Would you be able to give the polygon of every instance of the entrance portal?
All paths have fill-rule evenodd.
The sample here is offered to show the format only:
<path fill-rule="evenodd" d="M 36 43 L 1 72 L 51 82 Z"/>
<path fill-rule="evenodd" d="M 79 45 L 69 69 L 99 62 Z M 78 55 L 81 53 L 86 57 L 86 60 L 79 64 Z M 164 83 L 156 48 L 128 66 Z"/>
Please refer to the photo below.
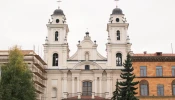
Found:
<path fill-rule="evenodd" d="M 86 81 L 84 83 L 83 81 L 83 86 L 82 89 L 83 87 L 82 91 L 83 89 L 82 93 L 83 91 L 82 95 L 85 96 L 91 96 L 92 94 L 92 82 Z"/>

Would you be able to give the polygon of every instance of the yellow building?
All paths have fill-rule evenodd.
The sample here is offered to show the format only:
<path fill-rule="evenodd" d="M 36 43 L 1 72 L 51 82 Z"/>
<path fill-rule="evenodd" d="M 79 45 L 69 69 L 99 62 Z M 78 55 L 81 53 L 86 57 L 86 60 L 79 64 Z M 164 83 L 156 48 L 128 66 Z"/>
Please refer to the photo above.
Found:
<path fill-rule="evenodd" d="M 32 50 L 22 50 L 22 51 L 24 55 L 24 59 L 25 63 L 27 63 L 29 68 L 33 73 L 33 82 L 34 80 L 37 96 L 37 100 L 46 100 L 45 96 L 44 95 L 44 94 L 46 90 L 45 87 L 46 89 L 46 80 L 47 78 L 45 68 L 47 64 L 43 61 L 41 57 L 38 55 Z M 9 54 L 7 50 L 3 51 L 0 51 L 0 65 L 4 64 L 8 62 L 8 56 Z"/>

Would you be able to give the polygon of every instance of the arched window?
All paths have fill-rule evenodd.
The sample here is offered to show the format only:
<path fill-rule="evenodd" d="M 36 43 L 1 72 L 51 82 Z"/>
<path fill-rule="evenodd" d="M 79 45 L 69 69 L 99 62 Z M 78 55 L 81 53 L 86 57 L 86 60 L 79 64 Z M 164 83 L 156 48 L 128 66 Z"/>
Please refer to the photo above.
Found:
<path fill-rule="evenodd" d="M 117 53 L 116 56 L 116 66 L 122 66 L 122 54 L 121 53 Z"/>
<path fill-rule="evenodd" d="M 144 80 L 143 80 L 141 81 L 140 82 L 140 95 L 143 96 L 148 96 L 149 94 L 149 85 L 148 81 Z"/>
<path fill-rule="evenodd" d="M 55 66 L 58 66 L 58 55 L 59 54 L 55 53 L 53 55 L 53 64 L 51 65 Z"/>
<path fill-rule="evenodd" d="M 52 98 L 57 98 L 57 88 L 52 88 Z"/>
<path fill-rule="evenodd" d="M 55 34 L 55 41 L 58 41 L 58 31 L 56 31 Z"/>
<path fill-rule="evenodd" d="M 175 80 L 173 80 L 172 85 L 172 95 L 175 95 Z"/>
<path fill-rule="evenodd" d="M 119 18 L 116 18 L 116 22 L 119 22 L 120 21 Z"/>
<path fill-rule="evenodd" d="M 87 51 L 85 54 L 85 60 L 88 61 L 89 59 L 89 53 Z"/>
<path fill-rule="evenodd" d="M 117 40 L 120 40 L 120 31 L 118 29 L 117 34 Z"/>
<path fill-rule="evenodd" d="M 59 19 L 56 19 L 56 23 L 59 23 Z"/>

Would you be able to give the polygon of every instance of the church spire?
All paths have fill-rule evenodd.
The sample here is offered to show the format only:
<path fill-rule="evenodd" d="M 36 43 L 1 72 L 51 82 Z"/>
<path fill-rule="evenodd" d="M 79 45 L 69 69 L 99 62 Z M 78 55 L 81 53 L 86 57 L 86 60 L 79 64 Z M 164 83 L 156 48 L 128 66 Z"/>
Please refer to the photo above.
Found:
<path fill-rule="evenodd" d="M 56 2 L 58 2 L 58 9 L 60 9 L 60 3 L 63 1 L 60 0 Z"/>
<path fill-rule="evenodd" d="M 113 0 L 116 1 L 116 8 L 118 8 L 118 4 L 119 0 Z"/>

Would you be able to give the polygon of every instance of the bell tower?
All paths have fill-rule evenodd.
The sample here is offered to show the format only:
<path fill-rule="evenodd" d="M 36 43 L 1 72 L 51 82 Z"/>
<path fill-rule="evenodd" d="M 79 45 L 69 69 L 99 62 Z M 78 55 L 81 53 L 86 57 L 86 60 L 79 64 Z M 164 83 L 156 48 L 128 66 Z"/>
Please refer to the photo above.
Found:
<path fill-rule="evenodd" d="M 49 68 L 57 68 L 62 69 L 66 68 L 66 62 L 68 57 L 69 51 L 68 43 L 67 42 L 67 38 L 69 30 L 68 25 L 66 23 L 66 18 L 64 14 L 63 10 L 59 9 L 61 8 L 59 6 L 58 9 L 55 10 L 51 16 L 51 21 L 49 18 L 49 21 L 47 25 L 48 33 L 45 41 L 44 48 L 44 59 L 46 63 L 47 61 L 48 67 Z"/>
<path fill-rule="evenodd" d="M 109 23 L 107 24 L 108 38 L 108 43 L 106 44 L 107 52 L 108 63 L 107 64 L 108 67 L 112 68 L 116 69 L 115 68 L 119 69 L 123 68 L 122 65 L 126 58 L 128 52 L 129 53 L 131 50 L 131 44 L 129 40 L 130 40 L 128 34 L 127 34 L 129 23 L 127 23 L 125 16 L 126 15 L 124 15 L 122 10 L 116 6 L 115 10 L 114 8 L 111 15 L 110 16 Z M 114 0 L 117 1 L 119 0 Z"/>

